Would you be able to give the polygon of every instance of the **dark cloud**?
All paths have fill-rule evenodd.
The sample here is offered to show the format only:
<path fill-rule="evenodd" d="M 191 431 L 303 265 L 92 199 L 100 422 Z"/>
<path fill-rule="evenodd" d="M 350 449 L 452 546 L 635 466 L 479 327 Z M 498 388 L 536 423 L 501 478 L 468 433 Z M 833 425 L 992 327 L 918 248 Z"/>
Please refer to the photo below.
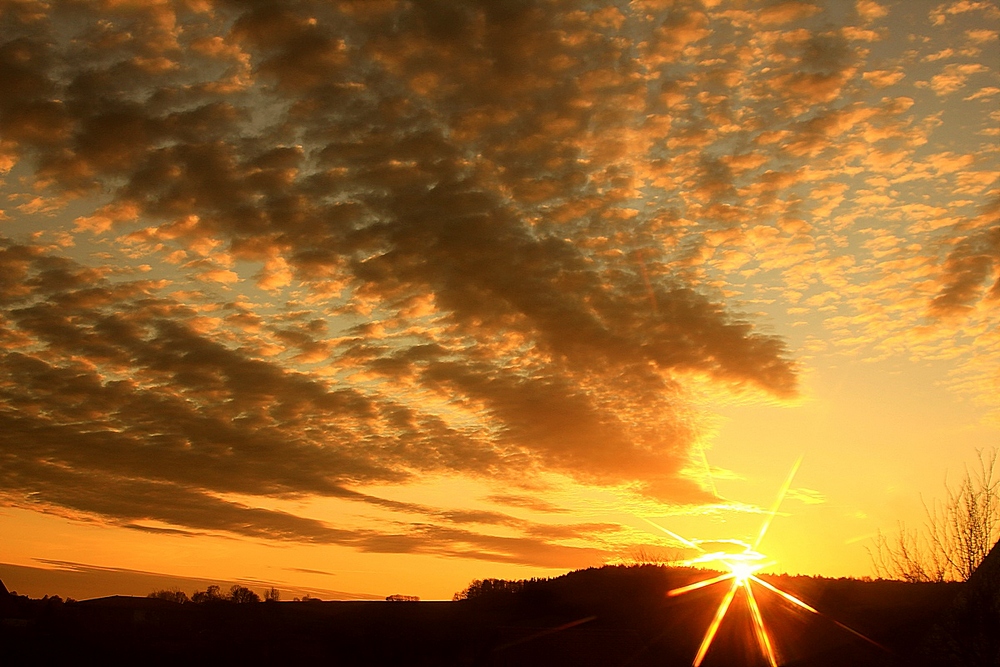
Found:
<path fill-rule="evenodd" d="M 970 310 L 980 300 L 1000 300 L 1000 198 L 985 208 L 980 218 L 981 226 L 970 233 L 951 249 L 944 264 L 939 294 L 931 300 L 930 311 L 933 316 L 950 316 Z"/>
<path fill-rule="evenodd" d="M 457 456 L 442 465 L 439 452 L 422 451 L 418 444 L 430 436 L 426 419 L 409 438 L 393 413 L 406 407 L 377 404 L 354 391 L 330 388 L 299 373 L 245 357 L 199 335 L 185 325 L 186 308 L 156 295 L 151 283 L 112 283 L 94 276 L 94 271 L 28 246 L 8 245 L 0 255 L 3 300 L 17 333 L 30 335 L 32 354 L 9 347 L 3 353 L 0 381 L 0 479 L 7 501 L 30 506 L 52 505 L 110 519 L 124 527 L 150 532 L 194 533 L 142 523 L 153 521 L 203 532 L 225 531 L 253 538 L 347 545 L 363 550 L 461 554 L 535 564 L 550 564 L 572 551 L 546 542 L 545 528 L 493 511 L 447 510 L 372 497 L 342 486 L 350 482 L 403 480 L 415 469 L 470 469 L 468 457 Z M 421 523 L 397 533 L 335 528 L 321 521 L 226 500 L 225 493 L 256 495 L 325 495 L 455 525 L 505 525 L 530 532 L 532 539 L 498 541 L 470 530 L 456 530 L 439 539 Z M 387 411 L 384 435 L 362 427 L 382 419 L 380 411 Z M 447 433 L 438 430 L 440 450 L 447 446 Z M 5 327 L 5 339 L 25 343 Z M 106 374 L 126 373 L 129 379 L 111 380 Z M 319 430 L 312 439 L 303 436 L 311 430 Z"/>
<path fill-rule="evenodd" d="M 112 265 L 91 266 L 37 245 L 8 243 L 0 250 L 0 413 L 4 487 L 9 493 L 138 526 L 148 518 L 194 530 L 341 544 L 377 551 L 425 551 L 537 563 L 595 556 L 552 543 L 580 532 L 566 526 L 548 536 L 502 513 L 424 507 L 374 498 L 355 489 L 441 471 L 504 481 L 552 470 L 590 484 L 629 485 L 664 501 L 695 502 L 707 494 L 682 474 L 695 431 L 682 380 L 691 373 L 739 391 L 750 386 L 784 398 L 796 393 L 796 369 L 781 339 L 765 334 L 700 283 L 666 250 L 681 233 L 642 212 L 651 165 L 666 161 L 667 144 L 651 124 L 670 94 L 687 88 L 679 63 L 709 35 L 704 11 L 679 7 L 655 19 L 614 10 L 588 14 L 572 2 L 215 3 L 209 12 L 184 3 L 61 7 L 51 12 L 7 2 L 0 56 L 0 127 L 9 153 L 56 199 L 104 193 L 104 208 L 77 220 L 78 230 L 113 235 L 128 252 L 166 258 L 187 281 L 233 281 L 237 262 L 263 263 L 258 284 L 271 291 L 291 284 L 306 303 L 299 314 L 227 298 L 210 311 L 170 293 L 167 281 L 123 279 Z M 287 497 L 328 496 L 435 521 L 393 534 L 344 530 L 313 519 L 232 503 L 223 494 Z M 803 70 L 789 66 L 784 87 L 802 103 L 828 100 L 847 80 L 851 57 L 840 36 L 822 34 L 788 47 Z M 732 226 L 749 215 L 738 203 L 737 176 L 724 160 L 706 156 L 691 173 L 689 194 L 713 225 Z M 678 136 L 697 144 L 731 108 L 709 100 L 678 111 Z M 497 538 L 456 528 L 465 524 L 514 526 L 530 538 Z M 804 2 L 773 6 L 777 23 L 786 12 L 810 14 Z M 648 40 L 630 44 L 621 26 L 648 31 Z M 712 80 L 723 88 L 727 75 L 721 65 Z"/>
<path fill-rule="evenodd" d="M 526 495 L 505 493 L 503 494 L 491 494 L 487 499 L 498 504 L 525 508 L 540 512 L 549 513 L 559 513 L 568 511 L 542 499 Z"/>
<path fill-rule="evenodd" d="M 289 571 L 300 572 L 310 574 L 316 574 L 328 576 L 337 576 L 337 573 L 320 570 L 311 569 L 305 568 L 284 568 Z"/>

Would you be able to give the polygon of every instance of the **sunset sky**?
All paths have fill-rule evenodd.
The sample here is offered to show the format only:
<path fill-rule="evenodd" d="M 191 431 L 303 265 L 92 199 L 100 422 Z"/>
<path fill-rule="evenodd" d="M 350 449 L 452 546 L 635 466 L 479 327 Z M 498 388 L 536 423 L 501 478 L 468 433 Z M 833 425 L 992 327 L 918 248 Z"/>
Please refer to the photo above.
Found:
<path fill-rule="evenodd" d="M 647 553 L 685 557 L 684 546 L 647 522 L 692 539 L 752 539 L 796 459 L 802 464 L 761 548 L 780 571 L 841 577 L 872 574 L 865 548 L 876 531 L 920 523 L 924 509 L 981 449 L 1000 445 L 1000 10 L 997 1 L 511 0 L 252 0 L 0 0 L 0 564 L 6 586 L 26 594 L 71 594 L 33 568 L 98 576 L 90 594 L 132 592 L 124 583 L 134 572 L 269 585 L 331 597 L 399 593 L 447 599 L 475 578 L 549 576 Z"/>

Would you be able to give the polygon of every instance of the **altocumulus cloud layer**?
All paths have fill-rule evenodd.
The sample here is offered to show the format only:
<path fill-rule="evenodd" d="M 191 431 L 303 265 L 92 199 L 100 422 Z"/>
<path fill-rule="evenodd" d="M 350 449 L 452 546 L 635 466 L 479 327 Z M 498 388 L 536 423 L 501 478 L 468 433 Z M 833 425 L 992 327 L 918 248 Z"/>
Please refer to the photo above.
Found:
<path fill-rule="evenodd" d="M 0 248 L 0 485 L 8 501 L 81 512 L 145 530 L 228 531 L 248 536 L 350 545 L 372 551 L 426 551 L 551 565 L 595 556 L 596 550 L 565 543 L 614 530 L 598 524 L 537 525 L 507 514 L 394 502 L 363 491 L 366 486 L 408 483 L 429 474 L 467 475 L 510 487 L 552 472 L 586 485 L 625 485 L 662 502 L 704 502 L 711 497 L 682 472 L 698 434 L 687 381 L 787 398 L 796 395 L 796 367 L 785 344 L 741 314 L 765 282 L 794 307 L 844 300 L 830 327 L 873 330 L 871 302 L 896 303 L 894 285 L 867 281 L 861 255 L 843 255 L 837 232 L 862 225 L 865 201 L 899 217 L 891 201 L 908 182 L 922 179 L 964 194 L 956 211 L 905 201 L 909 234 L 936 234 L 933 255 L 892 270 L 922 272 L 912 311 L 930 329 L 980 316 L 1000 294 L 995 173 L 959 151 L 919 155 L 934 121 L 914 116 L 912 97 L 892 93 L 913 61 L 936 69 L 913 88 L 934 99 L 961 96 L 982 107 L 1000 88 L 966 89 L 974 77 L 997 77 L 978 55 L 996 45 L 996 33 L 979 29 L 960 52 L 925 61 L 905 53 L 878 70 L 866 61 L 886 34 L 887 9 L 865 0 L 834 15 L 811 3 L 630 2 L 168 2 L 0 2 L 0 166 L 5 170 L 6 238 Z M 396 523 L 361 529 L 253 504 L 253 498 L 333 497 L 395 513 Z M 932 27 L 976 15 L 997 21 L 989 2 L 930 5 L 921 18 Z M 879 227 L 864 249 L 891 254 L 897 246 Z M 500 494 L 511 507 L 540 504 L 517 494 Z"/>

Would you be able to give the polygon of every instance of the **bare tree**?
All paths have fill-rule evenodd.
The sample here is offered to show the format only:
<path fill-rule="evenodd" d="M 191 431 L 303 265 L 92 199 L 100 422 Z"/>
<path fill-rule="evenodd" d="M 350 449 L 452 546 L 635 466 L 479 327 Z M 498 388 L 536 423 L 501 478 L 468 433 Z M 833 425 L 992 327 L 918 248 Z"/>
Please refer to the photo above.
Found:
<path fill-rule="evenodd" d="M 946 496 L 929 507 L 924 503 L 925 523 L 921 530 L 909 531 L 901 522 L 895 536 L 891 537 L 879 532 L 868 550 L 876 576 L 913 582 L 924 581 L 968 580 L 1000 537 L 1000 480 L 997 467 L 998 450 L 978 450 L 976 465 L 971 469 L 966 465 L 964 478 L 955 486 L 946 485 Z"/>

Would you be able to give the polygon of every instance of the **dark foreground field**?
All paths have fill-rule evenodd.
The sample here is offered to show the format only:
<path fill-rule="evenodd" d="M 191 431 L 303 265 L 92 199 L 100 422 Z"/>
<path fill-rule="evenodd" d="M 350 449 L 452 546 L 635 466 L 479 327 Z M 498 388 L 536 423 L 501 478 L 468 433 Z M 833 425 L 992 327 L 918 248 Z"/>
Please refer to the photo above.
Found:
<path fill-rule="evenodd" d="M 517 592 L 499 592 L 457 602 L 285 602 L 181 604 L 160 599 L 116 597 L 74 602 L 6 596 L 0 609 L 0 664 L 241 664 L 406 665 L 506 665 L 689 666 L 728 584 L 719 584 L 674 598 L 665 592 L 708 576 L 704 572 L 640 566 L 583 570 L 554 579 L 529 583 Z M 910 584 L 898 582 L 818 579 L 802 577 L 763 577 L 776 586 L 795 595 L 825 614 L 815 616 L 760 588 L 754 589 L 782 665 L 834 666 L 967 664 L 946 659 L 955 649 L 955 600 L 962 597 L 962 584 Z M 735 667 L 767 664 L 756 644 L 745 600 L 738 595 L 703 665 Z M 859 631 L 879 646 L 853 635 L 834 621 Z M 966 639 L 958 636 L 959 650 Z"/>

